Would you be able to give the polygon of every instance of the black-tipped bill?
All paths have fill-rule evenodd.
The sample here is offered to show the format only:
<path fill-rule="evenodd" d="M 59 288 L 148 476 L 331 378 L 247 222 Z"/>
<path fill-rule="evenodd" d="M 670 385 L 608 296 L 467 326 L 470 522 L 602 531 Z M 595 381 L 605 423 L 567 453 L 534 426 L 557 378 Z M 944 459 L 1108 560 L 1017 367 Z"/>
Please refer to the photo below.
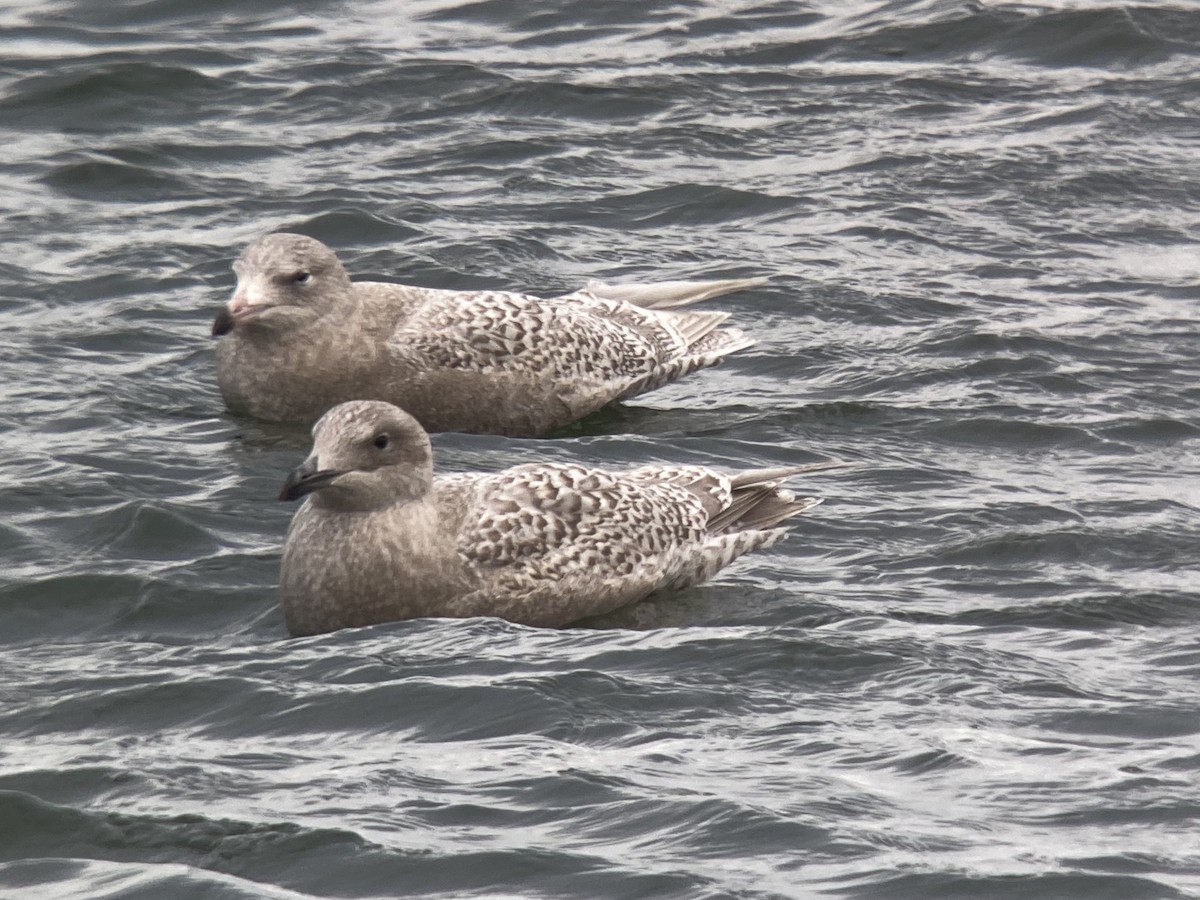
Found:
<path fill-rule="evenodd" d="M 220 337 L 230 332 L 234 327 L 236 323 L 235 319 L 231 312 L 226 307 L 222 307 L 217 313 L 213 321 L 211 333 L 213 337 Z"/>
<path fill-rule="evenodd" d="M 278 495 L 279 501 L 293 501 L 328 486 L 333 480 L 343 473 L 338 470 L 324 470 L 318 469 L 315 460 L 308 460 L 288 475 Z"/>

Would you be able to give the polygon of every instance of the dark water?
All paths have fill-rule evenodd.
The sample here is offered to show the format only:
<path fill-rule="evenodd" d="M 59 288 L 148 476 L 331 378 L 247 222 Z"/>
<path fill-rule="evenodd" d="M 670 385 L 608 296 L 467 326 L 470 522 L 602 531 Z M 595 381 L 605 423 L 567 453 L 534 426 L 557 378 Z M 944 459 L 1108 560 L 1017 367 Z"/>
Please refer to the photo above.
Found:
<path fill-rule="evenodd" d="M 7 4 L 0 24 L 0 896 L 97 898 L 502 897 L 582 898 L 953 897 L 1150 898 L 1200 896 L 1200 541 L 1200 339 L 1200 5 L 1187 3 L 742 2 L 209 2 L 75 2 Z M 272 500 L 284 473 L 307 453 L 304 433 L 232 419 L 220 410 L 207 322 L 233 285 L 228 265 L 246 240 L 272 228 L 302 229 L 336 246 L 354 274 L 440 286 L 570 290 L 586 280 L 774 275 L 769 287 L 721 301 L 760 342 L 730 364 L 589 422 L 559 442 L 442 435 L 435 443 L 445 469 L 492 468 L 541 457 L 615 465 L 663 459 L 735 466 L 843 458 L 864 464 L 802 485 L 828 499 L 785 543 L 692 592 L 655 601 L 604 627 L 542 632 L 495 621 L 423 621 L 289 641 L 274 599 L 279 544 L 292 509 Z"/>

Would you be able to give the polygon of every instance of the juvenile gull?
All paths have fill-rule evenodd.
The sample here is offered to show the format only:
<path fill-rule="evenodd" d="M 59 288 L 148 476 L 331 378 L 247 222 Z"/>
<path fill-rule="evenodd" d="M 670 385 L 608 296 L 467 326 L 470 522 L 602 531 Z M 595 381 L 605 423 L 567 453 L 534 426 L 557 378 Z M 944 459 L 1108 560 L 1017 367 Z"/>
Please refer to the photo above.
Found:
<path fill-rule="evenodd" d="M 352 282 L 333 251 L 315 238 L 277 232 L 251 243 L 234 265 L 238 287 L 214 321 L 212 334 L 221 338 L 217 351 L 218 383 L 229 410 L 267 420 L 311 423 L 337 403 L 358 399 L 383 399 L 406 408 L 427 430 L 537 435 L 577 420 L 612 401 L 629 398 L 716 363 L 753 343 L 738 329 L 720 327 L 729 313 L 684 311 L 678 307 L 761 283 L 763 279 L 618 285 L 591 282 L 579 291 L 552 299 L 501 291 L 462 292 L 375 282 Z"/>
<path fill-rule="evenodd" d="M 355 401 L 332 408 L 313 428 L 314 451 L 286 480 L 279 499 L 294 500 L 309 494 L 288 528 L 281 565 L 281 600 L 289 632 L 299 636 L 410 618 L 494 616 L 529 625 L 554 626 L 613 611 L 661 589 L 677 589 L 700 583 L 746 552 L 773 544 L 786 533 L 776 525 L 817 505 L 817 498 L 798 498 L 779 486 L 786 476 L 843 465 L 835 463 L 746 471 L 729 476 L 704 467 L 647 465 L 618 473 L 569 464 L 526 464 L 491 474 L 434 475 L 429 438 L 414 417 L 383 401 Z"/>

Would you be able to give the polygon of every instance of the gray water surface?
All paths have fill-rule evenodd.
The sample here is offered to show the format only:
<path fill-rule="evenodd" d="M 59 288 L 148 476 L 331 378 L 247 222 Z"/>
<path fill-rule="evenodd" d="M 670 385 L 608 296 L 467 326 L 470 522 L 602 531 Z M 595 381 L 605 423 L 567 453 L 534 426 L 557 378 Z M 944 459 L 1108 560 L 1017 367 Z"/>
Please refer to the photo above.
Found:
<path fill-rule="evenodd" d="M 105 4 L 65 0 L 0 7 L 0 897 L 89 898 L 613 898 L 942 897 L 1150 898 L 1200 896 L 1200 611 L 1197 526 L 1200 503 L 1200 7 L 1193 3 L 995 2 L 536 2 L 421 0 Z M 233 286 L 229 264 L 248 240 L 270 229 L 301 230 L 334 245 L 353 274 L 444 287 L 569 291 L 584 282 L 772 275 L 767 287 L 716 301 L 759 341 L 731 361 L 541 442 L 442 434 L 434 446 L 443 470 L 492 469 L 540 458 L 616 466 L 662 459 L 737 468 L 837 458 L 862 463 L 797 485 L 827 502 L 792 527 L 793 538 L 698 587 L 580 629 L 534 630 L 492 620 L 409 622 L 300 640 L 287 639 L 275 597 L 280 542 L 293 508 L 273 500 L 283 476 L 308 453 L 305 432 L 230 418 L 217 396 L 208 321 Z"/>

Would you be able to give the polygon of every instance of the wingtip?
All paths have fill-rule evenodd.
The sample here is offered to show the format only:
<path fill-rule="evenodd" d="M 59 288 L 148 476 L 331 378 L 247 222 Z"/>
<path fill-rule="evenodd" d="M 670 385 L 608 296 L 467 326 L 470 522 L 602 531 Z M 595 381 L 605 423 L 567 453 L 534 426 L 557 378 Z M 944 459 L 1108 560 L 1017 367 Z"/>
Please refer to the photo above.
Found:
<path fill-rule="evenodd" d="M 627 302 L 649 309 L 671 309 L 689 305 L 727 294 L 760 286 L 767 281 L 767 277 L 757 276 L 749 278 L 699 281 L 669 281 L 646 283 L 610 284 L 593 279 L 586 283 L 584 290 L 598 297 Z"/>

